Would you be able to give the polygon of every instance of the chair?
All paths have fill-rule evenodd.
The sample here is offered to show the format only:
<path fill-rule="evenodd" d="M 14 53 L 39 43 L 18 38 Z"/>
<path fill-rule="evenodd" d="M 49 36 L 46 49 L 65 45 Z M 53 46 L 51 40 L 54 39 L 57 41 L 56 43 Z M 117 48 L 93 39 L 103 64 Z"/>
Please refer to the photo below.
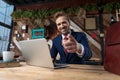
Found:
<path fill-rule="evenodd" d="M 108 26 L 107 32 L 105 38 L 105 47 L 104 62 L 104 66 L 105 70 L 106 70 L 113 73 L 118 74 L 120 75 L 120 22 L 119 22 L 112 24 L 109 28 Z"/>

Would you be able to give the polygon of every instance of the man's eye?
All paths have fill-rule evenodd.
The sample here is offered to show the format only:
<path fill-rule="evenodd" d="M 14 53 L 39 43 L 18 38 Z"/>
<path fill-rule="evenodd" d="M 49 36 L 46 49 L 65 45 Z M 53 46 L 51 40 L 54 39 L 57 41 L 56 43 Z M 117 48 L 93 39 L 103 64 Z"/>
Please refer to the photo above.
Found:
<path fill-rule="evenodd" d="M 57 24 L 57 26 L 60 26 L 60 24 Z"/>
<path fill-rule="evenodd" d="M 63 23 L 62 21 L 62 24 L 66 24 L 65 20 Z"/>

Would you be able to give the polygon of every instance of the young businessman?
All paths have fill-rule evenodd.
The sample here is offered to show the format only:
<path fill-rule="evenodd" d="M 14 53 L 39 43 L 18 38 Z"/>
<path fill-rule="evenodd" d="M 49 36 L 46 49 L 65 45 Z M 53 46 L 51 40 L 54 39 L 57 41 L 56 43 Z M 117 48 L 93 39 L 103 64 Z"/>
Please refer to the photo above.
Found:
<path fill-rule="evenodd" d="M 57 55 L 59 52 L 60 58 L 61 59 L 57 62 L 61 63 L 76 64 L 83 64 L 84 62 L 84 60 L 89 60 L 91 58 L 92 54 L 90 49 L 89 46 L 87 38 L 85 34 L 81 32 L 74 32 L 74 31 L 70 29 L 70 23 L 69 18 L 67 14 L 63 12 L 57 12 L 54 16 L 55 22 L 57 26 L 58 31 L 61 33 L 61 34 L 54 38 L 53 41 L 52 47 L 50 53 L 51 51 L 51 55 L 55 62 L 55 60 Z"/>

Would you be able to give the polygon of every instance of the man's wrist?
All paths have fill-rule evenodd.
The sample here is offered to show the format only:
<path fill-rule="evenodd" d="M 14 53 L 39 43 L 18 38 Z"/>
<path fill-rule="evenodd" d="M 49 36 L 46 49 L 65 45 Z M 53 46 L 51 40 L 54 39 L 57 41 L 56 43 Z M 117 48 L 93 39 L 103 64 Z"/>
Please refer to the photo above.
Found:
<path fill-rule="evenodd" d="M 79 43 L 77 43 L 77 48 L 76 52 L 79 53 L 81 53 L 81 44 Z"/>
<path fill-rule="evenodd" d="M 84 54 L 84 46 L 82 44 L 78 43 L 77 44 L 77 49 L 76 54 L 77 52 L 78 56 L 82 57 Z"/>

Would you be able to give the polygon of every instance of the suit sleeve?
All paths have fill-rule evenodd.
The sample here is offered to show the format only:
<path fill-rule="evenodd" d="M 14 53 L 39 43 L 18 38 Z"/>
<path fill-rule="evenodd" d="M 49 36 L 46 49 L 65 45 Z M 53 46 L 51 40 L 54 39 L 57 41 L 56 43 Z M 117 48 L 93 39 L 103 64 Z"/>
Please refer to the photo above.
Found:
<path fill-rule="evenodd" d="M 53 40 L 52 46 L 50 50 L 51 57 L 55 60 L 56 56 L 57 56 L 58 52 L 55 46 L 55 40 Z"/>
<path fill-rule="evenodd" d="M 85 34 L 83 33 L 81 37 L 80 41 L 78 41 L 79 43 L 83 45 L 84 49 L 84 53 L 83 57 L 85 60 L 89 60 L 92 56 L 92 53 L 88 43 L 88 40 Z M 79 38 L 80 38 L 80 37 L 79 36 Z M 78 38 L 78 40 L 79 40 L 79 39 Z"/>

